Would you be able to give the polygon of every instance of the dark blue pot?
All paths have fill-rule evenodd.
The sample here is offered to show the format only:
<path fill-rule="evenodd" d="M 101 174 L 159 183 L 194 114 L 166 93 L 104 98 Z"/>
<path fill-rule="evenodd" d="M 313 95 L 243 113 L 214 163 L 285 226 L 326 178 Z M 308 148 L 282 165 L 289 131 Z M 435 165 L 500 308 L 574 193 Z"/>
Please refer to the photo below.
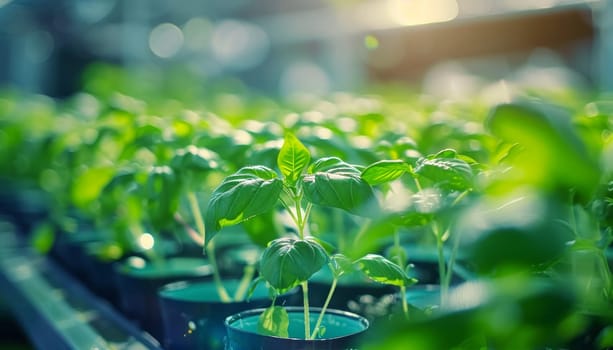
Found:
<path fill-rule="evenodd" d="M 49 194 L 39 189 L 37 185 L 29 182 L 4 177 L 0 177 L 0 216 L 15 225 L 18 234 L 29 235 L 38 224 L 48 219 L 50 215 L 51 201 Z"/>
<path fill-rule="evenodd" d="M 262 349 L 271 350 L 355 350 L 359 339 L 369 327 L 368 319 L 349 312 L 337 310 L 327 310 L 322 323 L 326 330 L 323 338 L 308 340 L 304 339 L 303 307 L 286 307 L 290 317 L 289 338 L 283 338 L 258 334 L 257 331 L 258 317 L 265 309 L 256 309 L 247 311 L 228 317 L 225 322 L 227 333 L 227 339 L 226 350 L 258 350 Z M 311 326 L 314 327 L 321 308 L 311 308 Z"/>
<path fill-rule="evenodd" d="M 155 263 L 146 262 L 143 258 L 128 259 L 116 265 L 116 284 L 118 293 L 120 309 L 126 317 L 134 321 L 144 330 L 148 332 L 158 340 L 162 340 L 162 322 L 160 306 L 158 300 L 158 290 L 163 286 L 170 283 L 185 280 L 197 279 L 212 276 L 212 270 L 206 259 L 200 258 L 186 258 L 174 257 Z"/>
<path fill-rule="evenodd" d="M 220 300 L 213 281 L 209 280 L 195 281 L 183 281 L 169 284 L 160 289 L 158 295 L 161 308 L 163 323 L 163 344 L 165 349 L 172 350 L 192 349 L 207 350 L 215 350 L 224 349 L 223 339 L 226 333 L 224 321 L 227 316 L 249 309 L 267 307 L 271 304 L 268 290 L 263 283 L 258 286 L 248 301 L 224 303 Z M 300 299 L 296 289 L 278 298 L 279 303 L 291 304 L 296 300 Z M 239 285 L 239 280 L 224 280 L 223 283 L 227 291 L 232 295 Z"/>
<path fill-rule="evenodd" d="M 88 260 L 86 245 L 103 242 L 103 237 L 97 232 L 90 230 L 79 230 L 78 232 L 70 233 L 60 231 L 55 239 L 51 250 L 49 253 L 52 258 L 69 273 L 77 279 L 87 284 L 88 273 L 89 273 L 83 261 Z"/>
<path fill-rule="evenodd" d="M 105 244 L 100 242 L 93 242 L 84 244 L 84 255 L 81 264 L 85 274 L 83 281 L 92 292 L 115 306 L 119 306 L 119 298 L 117 288 L 114 264 L 120 264 L 123 259 L 119 256 L 114 259 L 104 259 L 97 255 L 97 251 Z"/>

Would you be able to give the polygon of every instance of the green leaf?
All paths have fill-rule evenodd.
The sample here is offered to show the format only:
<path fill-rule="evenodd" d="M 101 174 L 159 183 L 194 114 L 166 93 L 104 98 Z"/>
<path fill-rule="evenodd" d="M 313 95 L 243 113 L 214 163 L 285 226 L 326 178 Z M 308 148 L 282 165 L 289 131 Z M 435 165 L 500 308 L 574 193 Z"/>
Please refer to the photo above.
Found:
<path fill-rule="evenodd" d="M 355 270 L 353 262 L 349 258 L 342 254 L 335 254 L 330 257 L 329 266 L 331 270 L 334 277 L 338 278 L 344 274 L 349 273 Z"/>
<path fill-rule="evenodd" d="M 367 277 L 376 282 L 380 283 L 402 287 L 411 285 L 417 282 L 417 281 L 407 275 L 403 268 L 382 256 L 374 254 L 369 254 L 364 257 L 357 260 L 356 263 L 359 268 Z"/>
<path fill-rule="evenodd" d="M 157 199 L 160 194 L 164 194 L 167 192 L 176 190 L 176 179 L 174 171 L 170 167 L 166 166 L 157 166 L 151 168 L 148 174 L 146 186 L 146 190 L 147 198 L 152 199 Z"/>
<path fill-rule="evenodd" d="M 289 338 L 289 317 L 287 312 L 284 307 L 278 306 L 273 305 L 266 309 L 260 316 L 258 320 L 258 333 L 265 335 L 274 336 L 285 338 Z"/>
<path fill-rule="evenodd" d="M 120 207 L 125 206 L 126 198 L 135 195 L 135 190 L 139 185 L 137 181 L 138 176 L 136 171 L 132 169 L 125 169 L 117 172 L 107 184 L 102 189 L 99 196 L 100 210 L 103 215 L 111 216 L 115 216 Z"/>
<path fill-rule="evenodd" d="M 458 155 L 456 151 L 452 149 L 443 149 L 430 158 L 438 158 L 453 159 L 457 158 Z"/>
<path fill-rule="evenodd" d="M 114 167 L 103 167 L 89 168 L 75 179 L 71 194 L 73 203 L 78 207 L 85 207 L 96 199 L 97 199 L 101 192 L 103 187 L 110 181 L 115 171 Z"/>
<path fill-rule="evenodd" d="M 281 236 L 284 231 L 283 225 L 277 221 L 276 212 L 274 209 L 270 211 L 263 213 L 243 222 L 242 225 L 252 242 L 264 247 L 271 241 Z"/>
<path fill-rule="evenodd" d="M 361 174 L 362 179 L 369 183 L 371 185 L 377 185 L 393 181 L 401 177 L 402 175 L 411 170 L 410 165 L 401 160 L 382 160 L 368 166 Z"/>
<path fill-rule="evenodd" d="M 318 237 L 311 236 L 307 238 L 309 239 L 307 240 L 314 241 L 323 247 L 328 254 L 332 254 L 333 252 L 337 250 L 337 248 L 331 243 Z"/>
<path fill-rule="evenodd" d="M 536 185 L 545 190 L 561 190 L 567 192 L 570 187 L 577 190 L 578 197 L 583 200 L 591 198 L 599 182 L 600 172 L 597 159 L 587 151 L 587 147 L 578 134 L 571 115 L 566 110 L 542 103 L 522 104 L 501 104 L 492 110 L 486 121 L 486 126 L 491 133 L 508 143 L 517 144 L 522 146 L 521 156 L 515 157 L 513 162 L 514 178 L 518 181 L 532 185 Z"/>
<path fill-rule="evenodd" d="M 319 159 L 312 164 L 311 165 L 308 170 L 309 173 L 326 172 L 330 171 L 333 172 L 349 174 L 356 174 L 361 175 L 361 172 L 354 166 L 347 163 L 343 161 L 337 157 L 325 157 Z"/>
<path fill-rule="evenodd" d="M 222 166 L 218 154 L 208 149 L 209 148 L 197 147 L 192 145 L 177 150 L 171 161 L 172 168 L 176 171 L 190 171 L 197 172 L 208 171 L 218 169 Z"/>
<path fill-rule="evenodd" d="M 283 181 L 277 177 L 277 173 L 269 168 L 260 166 L 245 167 L 225 178 L 221 184 L 214 191 L 209 201 L 205 221 L 207 229 L 207 243 L 222 227 L 235 224 L 272 210 L 278 199 L 283 187 Z"/>
<path fill-rule="evenodd" d="M 277 160 L 278 166 L 287 183 L 291 186 L 295 185 L 304 170 L 310 162 L 310 154 L 307 148 L 291 133 L 286 133 L 284 143 L 279 153 Z"/>
<path fill-rule="evenodd" d="M 389 240 L 397 230 L 397 227 L 393 221 L 391 216 L 389 215 L 382 215 L 370 220 L 370 224 L 365 227 L 361 228 L 360 233 L 355 238 L 355 242 L 344 249 L 343 253 L 354 260 L 362 257 L 369 252 L 380 251 L 386 246 Z"/>
<path fill-rule="evenodd" d="M 313 240 L 304 240 L 286 237 L 274 240 L 263 252 L 260 261 L 259 271 L 262 276 L 271 286 L 280 291 L 285 291 L 290 289 L 309 279 L 315 273 L 321 269 L 328 261 L 328 256 L 323 247 Z"/>
<path fill-rule="evenodd" d="M 324 338 L 327 331 L 327 328 L 323 325 L 322 325 L 318 328 L 317 337 L 320 338 Z"/>
<path fill-rule="evenodd" d="M 473 187 L 473 171 L 469 164 L 463 160 L 455 158 L 449 158 L 452 152 L 446 149 L 445 153 L 440 153 L 433 157 L 422 158 L 418 161 L 414 172 L 419 175 L 427 178 L 433 181 L 436 187 L 443 189 L 450 190 L 464 191 Z"/>
<path fill-rule="evenodd" d="M 408 212 L 398 214 L 392 217 L 392 221 L 397 225 L 405 227 L 417 227 L 424 226 L 431 222 L 434 218 L 434 214 L 428 213 L 422 213 L 411 211 L 406 211 Z"/>
<path fill-rule="evenodd" d="M 49 223 L 45 223 L 37 226 L 34 230 L 30 239 L 33 247 L 37 252 L 43 254 L 47 254 L 51 249 L 55 241 L 55 232 L 52 225 Z"/>
<path fill-rule="evenodd" d="M 407 263 L 408 257 L 407 252 L 405 248 L 401 246 L 392 246 L 387 254 L 390 261 L 397 263 L 399 266 L 403 266 Z"/>
<path fill-rule="evenodd" d="M 314 163 L 309 169 L 311 173 L 303 178 L 303 185 L 305 196 L 311 203 L 318 205 L 343 209 L 353 214 L 365 216 L 373 216 L 379 214 L 379 208 L 378 203 L 372 188 L 366 181 L 361 178 L 361 172 L 355 167 L 337 158 L 332 157 L 322 159 Z"/>
<path fill-rule="evenodd" d="M 148 175 L 147 182 L 145 188 L 145 202 L 147 210 L 147 214 L 154 228 L 159 229 L 163 229 L 168 227 L 174 223 L 174 215 L 178 208 L 179 204 L 179 198 L 178 181 L 172 169 L 166 166 L 158 166 L 151 169 Z"/>
<path fill-rule="evenodd" d="M 611 347 L 613 347 L 613 326 L 609 325 L 601 330 L 597 337 L 598 348 L 601 349 L 607 349 Z"/>
<path fill-rule="evenodd" d="M 247 291 L 245 300 L 247 301 L 251 300 L 250 299 L 253 295 L 254 294 L 257 287 L 260 283 L 265 282 L 265 280 L 261 277 L 263 276 L 256 276 L 251 282 Z"/>

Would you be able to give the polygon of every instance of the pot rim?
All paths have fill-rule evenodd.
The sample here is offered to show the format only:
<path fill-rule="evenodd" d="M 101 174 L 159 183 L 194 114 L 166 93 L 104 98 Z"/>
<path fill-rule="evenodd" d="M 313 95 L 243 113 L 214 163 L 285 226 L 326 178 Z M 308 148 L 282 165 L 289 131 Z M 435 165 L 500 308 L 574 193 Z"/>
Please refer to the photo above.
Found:
<path fill-rule="evenodd" d="M 202 276 L 194 279 L 174 281 L 164 285 L 159 288 L 157 293 L 159 299 L 166 301 L 172 301 L 186 303 L 196 303 L 219 304 L 221 305 L 247 303 L 258 300 L 271 300 L 269 294 L 258 296 L 252 296 L 239 301 L 225 302 L 218 300 L 195 300 L 180 298 L 169 294 L 169 292 L 180 290 L 196 286 L 205 285 L 215 287 L 216 282 L 209 276 Z M 241 279 L 233 277 L 231 278 L 222 278 L 222 283 L 227 287 L 227 283 L 239 285 L 241 283 Z M 281 297 L 296 295 L 299 291 L 299 286 L 279 295 Z"/>
<path fill-rule="evenodd" d="M 127 258 L 114 264 L 114 268 L 117 274 L 131 278 L 143 280 L 151 280 L 160 278 L 164 278 L 180 276 L 185 276 L 198 278 L 201 277 L 209 277 L 213 274 L 212 269 L 208 261 L 195 257 L 191 257 L 177 256 L 164 259 L 161 264 L 155 264 L 141 257 L 135 255 L 126 257 Z M 176 264 L 182 262 L 190 264 L 193 263 L 193 266 L 177 268 Z"/>
<path fill-rule="evenodd" d="M 324 342 L 347 337 L 357 335 L 367 330 L 370 326 L 370 322 L 365 317 L 351 312 L 337 309 L 326 309 L 325 313 L 352 319 L 364 327 L 360 331 L 340 336 L 327 338 L 309 339 L 290 337 L 281 337 L 270 335 L 266 335 L 240 328 L 234 327 L 232 323 L 246 317 L 258 315 L 265 311 L 265 308 L 257 308 L 255 309 L 251 309 L 226 317 L 224 324 L 226 328 L 244 334 L 258 335 L 264 337 L 294 341 L 309 342 Z M 303 312 L 304 307 L 300 306 L 285 306 L 284 308 L 290 313 Z M 310 312 L 318 313 L 323 309 L 319 307 L 309 307 Z"/>
<path fill-rule="evenodd" d="M 215 281 L 209 276 L 202 276 L 194 279 L 174 281 L 164 285 L 159 288 L 157 293 L 159 299 L 166 301 L 172 301 L 186 303 L 198 303 L 217 304 L 224 305 L 229 303 L 219 300 L 194 300 L 183 298 L 170 294 L 171 292 L 205 285 L 215 288 Z M 227 283 L 235 283 L 237 286 L 240 282 L 240 280 L 236 278 L 226 278 L 222 279 L 222 283 L 227 287 Z M 230 303 L 239 303 L 246 302 L 246 300 L 240 301 L 233 301 Z M 254 297 L 252 300 L 256 300 L 261 298 Z M 267 295 L 264 299 L 270 299 Z"/>

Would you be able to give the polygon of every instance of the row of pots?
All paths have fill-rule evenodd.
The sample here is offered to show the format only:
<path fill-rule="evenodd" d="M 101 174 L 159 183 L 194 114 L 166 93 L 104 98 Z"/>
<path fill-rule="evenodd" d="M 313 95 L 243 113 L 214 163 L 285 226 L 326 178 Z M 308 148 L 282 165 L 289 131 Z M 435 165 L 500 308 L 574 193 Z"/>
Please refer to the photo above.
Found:
<path fill-rule="evenodd" d="M 77 240 L 58 240 L 52 251 L 52 257 L 101 297 L 111 303 L 129 319 L 160 341 L 165 349 L 225 349 L 310 349 L 344 349 L 353 347 L 368 329 L 370 322 L 375 322 L 380 317 L 388 317 L 398 306 L 398 292 L 397 288 L 349 277 L 341 280 L 324 318 L 325 339 L 304 340 L 304 334 L 303 308 L 294 305 L 301 305 L 302 293 L 299 287 L 278 298 L 277 305 L 285 305 L 290 318 L 290 339 L 264 336 L 257 333 L 258 316 L 271 302 L 267 288 L 262 284 L 257 287 L 248 301 L 228 303 L 221 302 L 216 292 L 211 269 L 203 256 L 177 256 L 153 263 L 137 255 L 116 261 L 102 261 L 89 252 L 98 244 L 94 236 L 82 235 L 73 235 Z M 313 277 L 309 284 L 309 297 L 312 305 L 323 305 L 331 281 L 324 272 Z M 407 297 L 418 306 L 427 306 L 439 294 L 436 285 L 412 288 Z M 223 280 L 226 289 L 233 292 L 238 286 L 238 279 Z M 415 271 L 422 271 L 424 276 L 428 275 L 429 263 L 418 265 Z"/>

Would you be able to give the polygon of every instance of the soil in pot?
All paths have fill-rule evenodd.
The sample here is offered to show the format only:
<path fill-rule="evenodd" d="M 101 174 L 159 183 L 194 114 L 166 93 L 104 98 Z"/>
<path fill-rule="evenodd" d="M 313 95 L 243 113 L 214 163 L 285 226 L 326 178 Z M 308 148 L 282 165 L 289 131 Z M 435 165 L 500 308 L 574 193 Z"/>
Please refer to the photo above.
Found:
<path fill-rule="evenodd" d="M 207 350 L 217 350 L 224 349 L 225 328 L 224 321 L 228 316 L 245 310 L 270 306 L 271 301 L 268 290 L 264 284 L 259 284 L 249 299 L 244 301 L 224 303 L 220 298 L 213 281 L 209 280 L 192 280 L 172 283 L 161 288 L 159 292 L 159 298 L 164 326 L 163 341 L 164 348 L 170 350 L 192 349 Z M 291 305 L 300 299 L 298 288 L 277 298 L 279 304 Z M 228 292 L 233 296 L 240 283 L 239 280 L 224 280 L 223 284 Z"/>
<path fill-rule="evenodd" d="M 345 311 L 330 309 L 326 311 L 322 324 L 325 329 L 323 336 L 312 340 L 305 340 L 303 311 L 303 307 L 288 307 L 289 320 L 289 337 L 285 338 L 263 335 L 258 333 L 258 318 L 265 309 L 254 309 L 230 316 L 225 320 L 227 335 L 226 350 L 258 350 L 262 349 L 273 350 L 346 350 L 355 349 L 360 337 L 367 331 L 369 324 L 367 319 L 356 314 Z M 320 309 L 311 307 L 311 328 L 315 326 Z"/>

